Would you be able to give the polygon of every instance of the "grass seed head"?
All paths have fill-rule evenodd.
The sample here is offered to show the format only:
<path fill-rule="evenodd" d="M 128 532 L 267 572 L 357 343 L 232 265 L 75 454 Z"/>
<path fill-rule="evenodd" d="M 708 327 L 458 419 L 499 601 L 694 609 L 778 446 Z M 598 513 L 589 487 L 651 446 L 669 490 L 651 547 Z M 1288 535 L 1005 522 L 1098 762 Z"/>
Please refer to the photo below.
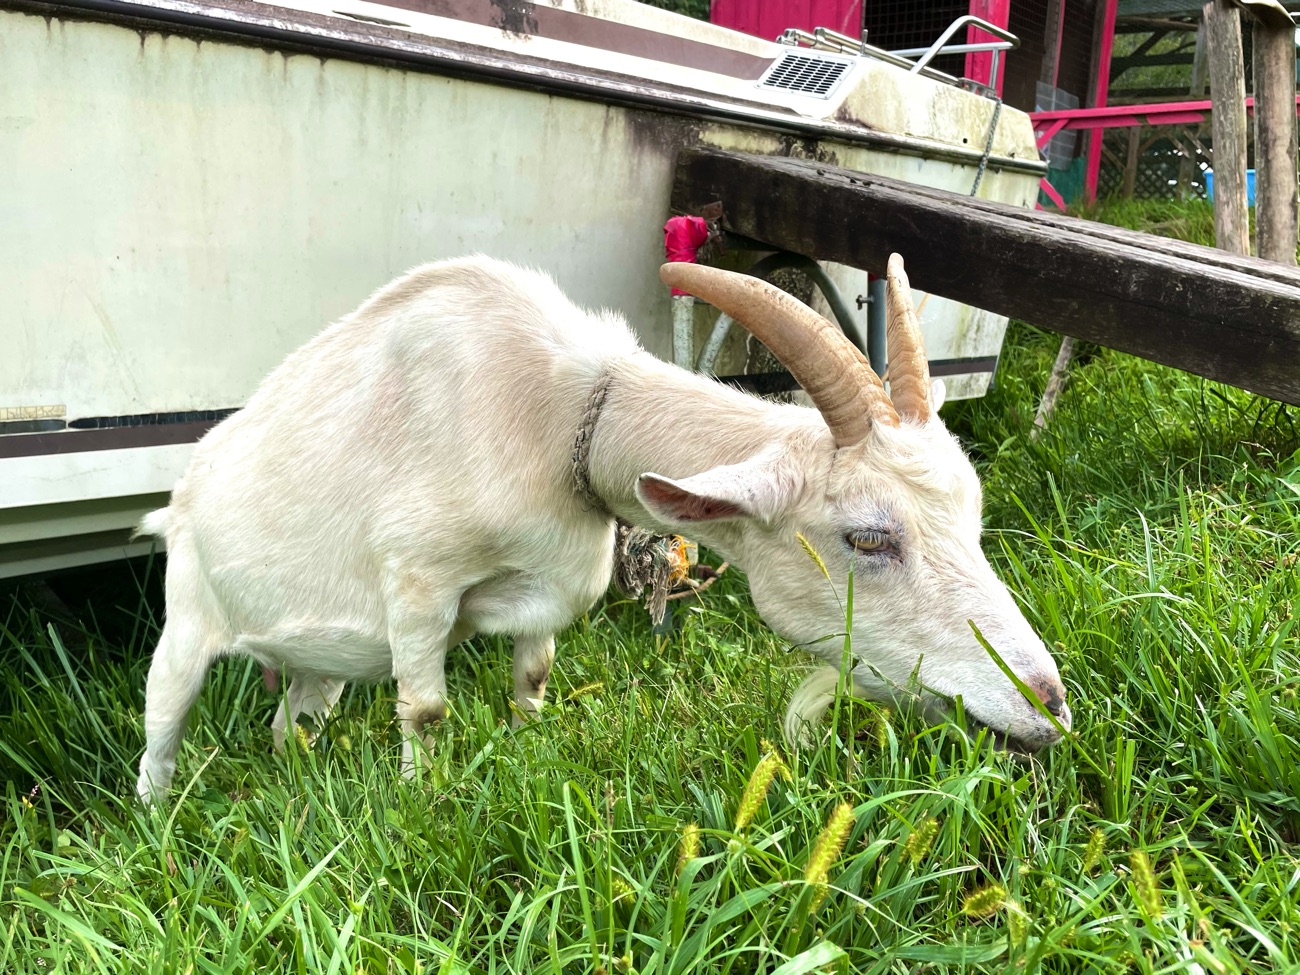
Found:
<path fill-rule="evenodd" d="M 1082 873 L 1086 875 L 1096 867 L 1105 851 L 1105 835 L 1101 828 L 1095 828 L 1090 835 L 1083 857 L 1082 868 Z"/>
<path fill-rule="evenodd" d="M 1163 913 L 1161 898 L 1154 871 L 1147 853 L 1143 850 L 1131 850 L 1129 862 L 1136 898 L 1139 906 L 1146 917 L 1153 919 L 1161 917 Z"/>
<path fill-rule="evenodd" d="M 1008 934 L 1010 945 L 1019 946 L 1024 944 L 1027 938 L 1028 930 L 1028 915 L 1017 901 L 1009 899 L 1004 903 L 1007 914 Z"/>
<path fill-rule="evenodd" d="M 734 831 L 738 833 L 743 832 L 749 827 L 763 802 L 773 779 L 784 766 L 784 762 L 775 751 L 768 751 L 757 763 L 745 787 L 736 811 Z"/>
<path fill-rule="evenodd" d="M 935 817 L 928 817 L 915 827 L 904 842 L 903 855 L 914 868 L 928 855 L 936 838 L 940 822 Z"/>
<path fill-rule="evenodd" d="M 827 883 L 829 868 L 835 863 L 843 849 L 854 821 L 853 808 L 847 803 L 840 803 L 832 812 L 825 826 L 816 839 L 803 876 L 808 883 L 822 884 Z"/>
<path fill-rule="evenodd" d="M 594 681 L 582 685 L 572 690 L 566 697 L 566 701 L 575 701 L 583 697 L 600 693 L 604 687 L 604 681 Z"/>
<path fill-rule="evenodd" d="M 635 893 L 635 889 L 626 880 L 618 876 L 611 878 L 611 902 L 615 905 L 620 905 L 623 901 L 627 900 L 629 905 Z"/>
<path fill-rule="evenodd" d="M 796 537 L 805 552 L 810 559 L 819 569 L 827 580 L 830 580 L 829 572 L 822 558 L 806 537 L 800 532 L 796 532 Z"/>
<path fill-rule="evenodd" d="M 773 743 L 766 739 L 760 739 L 760 747 L 764 753 L 770 753 L 776 755 L 779 762 L 778 773 L 785 782 L 792 782 L 792 775 L 788 766 L 781 757 L 779 751 Z"/>
<path fill-rule="evenodd" d="M 872 724 L 877 746 L 882 752 L 889 747 L 889 736 L 890 724 L 889 719 L 890 711 L 886 709 L 878 709 L 873 718 Z"/>
<path fill-rule="evenodd" d="M 673 876 L 680 876 L 682 871 L 690 860 L 698 856 L 700 845 L 700 829 L 697 824 L 692 823 L 684 827 L 679 843 L 678 852 L 678 858 Z"/>
<path fill-rule="evenodd" d="M 986 918 L 995 914 L 1007 904 L 1007 893 L 1005 887 L 998 883 L 992 883 L 968 893 L 963 900 L 962 912 L 972 918 Z"/>
<path fill-rule="evenodd" d="M 816 888 L 809 906 L 809 914 L 815 913 L 820 907 L 826 896 L 829 870 L 839 857 L 843 849 L 854 821 L 853 808 L 847 803 L 840 803 L 832 812 L 825 826 L 816 839 L 804 873 L 805 880 Z"/>

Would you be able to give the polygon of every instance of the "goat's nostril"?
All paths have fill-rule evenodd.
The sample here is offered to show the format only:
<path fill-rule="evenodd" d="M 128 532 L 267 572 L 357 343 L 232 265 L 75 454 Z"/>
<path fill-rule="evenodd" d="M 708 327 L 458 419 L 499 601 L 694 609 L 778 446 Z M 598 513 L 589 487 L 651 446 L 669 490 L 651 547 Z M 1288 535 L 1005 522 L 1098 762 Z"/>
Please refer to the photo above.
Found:
<path fill-rule="evenodd" d="M 1065 700 L 1065 690 L 1062 684 L 1056 680 L 1035 680 L 1029 682 L 1030 686 L 1047 709 L 1052 715 L 1059 718 L 1066 711 Z"/>

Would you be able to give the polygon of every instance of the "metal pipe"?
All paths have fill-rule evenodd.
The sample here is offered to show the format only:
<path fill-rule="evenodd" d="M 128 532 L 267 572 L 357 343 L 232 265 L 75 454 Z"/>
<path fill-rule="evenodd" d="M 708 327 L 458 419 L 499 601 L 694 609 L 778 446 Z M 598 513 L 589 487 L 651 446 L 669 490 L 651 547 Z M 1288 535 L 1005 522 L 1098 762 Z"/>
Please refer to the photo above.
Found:
<path fill-rule="evenodd" d="M 941 52 L 945 54 L 974 53 L 980 52 L 1012 50 L 1015 46 L 1006 41 L 995 41 L 950 45 Z M 892 50 L 890 53 L 906 58 L 915 57 L 925 53 L 930 49 L 926 48 L 913 48 Z"/>
<path fill-rule="evenodd" d="M 814 36 L 828 45 L 838 46 L 842 53 L 857 55 L 864 54 L 867 46 L 863 38 L 854 38 L 829 28 L 823 27 L 817 27 L 814 31 Z"/>
<path fill-rule="evenodd" d="M 745 273 L 763 279 L 776 270 L 794 268 L 808 275 L 823 295 L 842 332 L 861 351 L 870 356 L 869 342 L 865 342 L 854 316 L 835 283 L 818 263 L 805 256 L 788 252 L 774 252 L 755 262 Z M 733 321 L 724 314 L 719 317 L 696 365 L 697 371 L 711 371 Z M 675 351 L 676 359 L 676 305 L 674 309 Z M 883 330 L 880 349 L 883 356 Z M 883 329 L 883 312 L 880 326 Z M 881 301 L 883 305 L 883 284 Z"/>
<path fill-rule="evenodd" d="M 812 49 L 828 49 L 834 53 L 847 54 L 869 58 L 910 71 L 915 67 L 913 61 L 863 42 L 854 42 L 851 50 L 844 43 L 832 40 L 829 34 L 842 38 L 848 37 L 825 28 L 816 28 L 821 34 L 812 34 L 797 28 L 789 28 L 776 38 L 776 42 L 790 46 L 806 45 Z M 954 76 L 927 66 L 919 72 L 923 76 L 954 86 L 959 86 L 961 80 Z"/>
<path fill-rule="evenodd" d="M 674 363 L 683 369 L 691 369 L 693 357 L 694 296 L 689 295 L 673 295 L 672 300 L 673 350 Z"/>
<path fill-rule="evenodd" d="M 886 281 L 882 278 L 871 278 L 869 289 L 867 344 L 867 352 L 869 361 L 876 374 L 883 377 L 887 363 L 886 338 Z"/>
<path fill-rule="evenodd" d="M 711 372 L 733 322 L 730 316 L 724 312 L 720 314 L 701 353 L 696 365 L 696 372 Z"/>
<path fill-rule="evenodd" d="M 811 47 L 816 46 L 818 38 L 813 34 L 798 28 L 787 28 L 775 39 L 777 43 L 793 46 L 798 46 L 801 42 L 806 44 Z"/>
<path fill-rule="evenodd" d="M 920 73 L 933 58 L 941 52 L 950 38 L 963 26 L 972 26 L 977 28 L 1011 43 L 1013 49 L 1019 46 L 1019 38 L 1005 29 L 979 17 L 967 14 L 957 18 L 949 26 L 915 63 L 910 69 L 912 73 Z"/>

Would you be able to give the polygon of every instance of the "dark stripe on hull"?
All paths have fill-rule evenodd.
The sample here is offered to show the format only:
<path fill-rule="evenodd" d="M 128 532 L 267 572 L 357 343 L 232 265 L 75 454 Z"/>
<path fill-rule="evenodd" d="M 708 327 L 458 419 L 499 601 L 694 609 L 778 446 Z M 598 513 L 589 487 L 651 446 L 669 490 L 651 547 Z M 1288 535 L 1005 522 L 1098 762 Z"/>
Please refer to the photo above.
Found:
<path fill-rule="evenodd" d="M 80 418 L 69 422 L 62 428 L 48 432 L 30 433 L 2 428 L 25 425 L 28 421 L 0 425 L 0 458 L 18 457 L 180 444 L 196 442 L 219 422 L 238 410 L 230 409 Z M 38 421 L 42 423 L 54 423 L 63 426 L 63 421 Z"/>
<path fill-rule="evenodd" d="M 757 81 L 774 59 L 690 39 L 540 4 L 504 3 L 499 0 L 382 0 L 388 6 L 500 29 L 506 34 L 535 36 L 740 78 Z M 344 8 L 334 12 L 350 16 Z M 354 19 L 369 20 L 359 13 Z"/>

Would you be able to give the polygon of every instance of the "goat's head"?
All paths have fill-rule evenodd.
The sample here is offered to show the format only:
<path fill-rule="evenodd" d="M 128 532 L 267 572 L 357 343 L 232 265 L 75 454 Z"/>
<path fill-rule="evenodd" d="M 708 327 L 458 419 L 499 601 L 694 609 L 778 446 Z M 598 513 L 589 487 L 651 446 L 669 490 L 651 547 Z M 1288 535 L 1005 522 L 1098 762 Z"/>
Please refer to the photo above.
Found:
<path fill-rule="evenodd" d="M 978 642 L 971 621 L 1011 669 L 1068 728 L 1071 719 L 1056 664 L 981 551 L 981 488 L 972 464 L 941 422 L 901 257 L 891 257 L 887 283 L 890 394 L 865 359 L 833 325 L 788 295 L 754 278 L 690 264 L 666 264 L 661 275 L 667 283 L 704 298 L 747 326 L 790 370 L 820 410 L 828 434 L 676 481 L 648 473 L 637 482 L 638 498 L 660 521 L 722 540 L 749 574 L 753 598 L 762 616 L 778 633 L 838 666 L 842 656 L 847 580 L 853 573 L 853 680 L 861 694 L 884 699 L 918 689 L 931 707 L 961 695 L 966 712 L 1021 750 L 1038 750 L 1061 737 L 1056 728 L 1028 701 Z M 828 574 L 804 550 L 801 535 L 818 555 Z"/>

